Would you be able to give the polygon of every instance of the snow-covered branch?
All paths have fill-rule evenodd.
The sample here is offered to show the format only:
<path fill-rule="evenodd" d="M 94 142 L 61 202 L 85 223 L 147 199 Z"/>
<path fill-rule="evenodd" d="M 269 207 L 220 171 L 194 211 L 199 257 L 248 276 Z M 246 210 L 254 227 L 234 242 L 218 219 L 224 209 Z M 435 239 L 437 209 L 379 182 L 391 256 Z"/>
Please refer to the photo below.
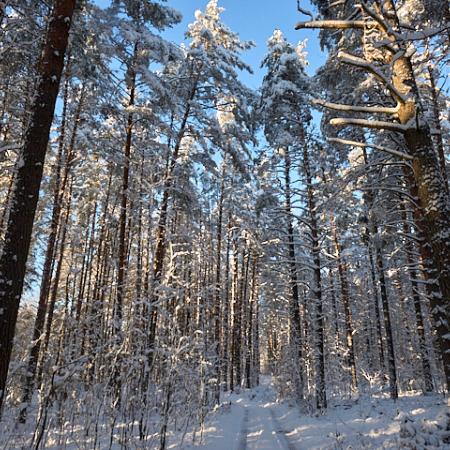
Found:
<path fill-rule="evenodd" d="M 355 118 L 334 118 L 330 120 L 330 124 L 334 126 L 344 126 L 348 125 L 359 126 L 367 128 L 376 129 L 382 129 L 390 131 L 399 132 L 403 133 L 409 129 L 409 126 L 391 122 L 371 120 Z"/>
<path fill-rule="evenodd" d="M 313 99 L 312 103 L 331 109 L 340 111 L 359 112 L 363 113 L 380 114 L 390 114 L 394 115 L 398 113 L 399 105 L 395 107 L 371 107 L 352 105 L 347 105 L 330 102 L 325 101 L 320 99 Z"/>
<path fill-rule="evenodd" d="M 386 33 L 391 33 L 392 31 L 389 25 L 384 19 L 384 18 L 379 15 L 368 6 L 365 1 L 361 0 L 360 4 L 363 10 L 374 20 L 378 27 L 379 28 Z"/>
<path fill-rule="evenodd" d="M 368 72 L 373 74 L 377 78 L 382 81 L 385 86 L 397 100 L 401 102 L 405 102 L 406 100 L 403 94 L 398 91 L 393 85 L 389 79 L 379 70 L 372 64 L 368 61 L 362 58 L 350 54 L 343 51 L 338 52 L 338 58 L 344 63 L 358 67 L 364 69 Z"/>
<path fill-rule="evenodd" d="M 357 147 L 366 148 L 372 148 L 407 160 L 413 160 L 412 156 L 400 151 L 382 146 L 376 144 L 366 143 L 338 138 L 328 138 L 329 143 L 330 142 Z"/>
<path fill-rule="evenodd" d="M 363 29 L 367 27 L 376 27 L 378 26 L 377 22 L 373 21 L 374 22 L 369 21 L 369 22 L 361 20 L 322 20 L 318 21 L 298 22 L 295 27 L 296 30 L 303 29 Z"/>

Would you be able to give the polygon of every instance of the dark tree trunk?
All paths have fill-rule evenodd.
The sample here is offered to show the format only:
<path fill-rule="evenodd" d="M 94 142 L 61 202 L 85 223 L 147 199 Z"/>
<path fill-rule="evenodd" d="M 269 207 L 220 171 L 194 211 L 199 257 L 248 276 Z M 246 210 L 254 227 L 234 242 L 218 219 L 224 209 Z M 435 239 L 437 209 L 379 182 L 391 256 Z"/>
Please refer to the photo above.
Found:
<path fill-rule="evenodd" d="M 66 239 L 67 231 L 71 208 L 72 183 L 71 183 L 68 194 L 67 203 L 67 207 L 61 234 L 60 243 L 59 255 L 53 282 L 51 289 L 48 305 L 47 319 L 45 325 L 45 331 L 42 349 L 42 360 L 39 367 L 36 379 L 37 381 L 36 386 L 39 386 L 41 381 L 43 366 L 45 362 L 51 333 L 58 290 L 64 258 L 64 254 L 66 245 Z"/>
<path fill-rule="evenodd" d="M 225 286 L 223 312 L 223 319 L 222 323 L 223 327 L 222 338 L 222 348 L 223 354 L 222 358 L 223 364 L 222 372 L 224 389 L 227 390 L 229 385 L 229 346 L 230 324 L 230 260 L 231 238 L 231 220 L 229 217 L 227 228 L 227 238 L 225 268 L 225 275 L 224 284 Z"/>
<path fill-rule="evenodd" d="M 302 327 L 301 323 L 299 293 L 297 275 L 297 266 L 292 215 L 291 196 L 291 161 L 289 151 L 286 147 L 284 155 L 284 187 L 285 203 L 284 207 L 286 216 L 288 245 L 289 271 L 290 298 L 289 303 L 290 337 L 290 344 L 293 352 L 294 362 L 294 366 L 296 370 L 295 388 L 298 399 L 302 400 L 304 396 L 304 375 L 303 371 L 304 363 L 301 334 Z"/>
<path fill-rule="evenodd" d="M 226 166 L 224 165 L 223 169 L 218 206 L 219 210 L 218 212 L 216 252 L 216 266 L 215 281 L 214 304 L 214 341 L 216 357 L 215 368 L 216 381 L 215 394 L 215 400 L 218 405 L 220 402 L 221 369 L 222 366 L 221 355 L 221 344 L 220 340 L 221 336 L 221 265 L 222 239 L 222 232 L 223 212 L 224 194 L 225 184 Z"/>
<path fill-rule="evenodd" d="M 315 352 L 316 372 L 315 376 L 316 380 L 316 398 L 317 408 L 322 410 L 327 408 L 327 404 L 325 374 L 325 359 L 323 303 L 322 294 L 322 281 L 320 251 L 320 241 L 317 216 L 315 194 L 313 184 L 313 179 L 310 165 L 307 145 L 305 144 L 303 148 L 303 162 L 307 188 L 308 210 L 310 221 L 310 229 L 312 244 L 312 249 L 314 288 L 315 310 L 315 328 L 316 336 Z"/>
<path fill-rule="evenodd" d="M 255 344 L 254 335 L 255 309 L 255 305 L 257 302 L 257 259 L 256 253 L 252 259 L 251 289 L 248 310 L 247 343 L 248 341 L 246 359 L 246 387 L 249 389 L 255 386 L 253 385 L 255 365 L 254 354 L 255 354 L 254 349 Z"/>
<path fill-rule="evenodd" d="M 434 136 L 438 152 L 438 156 L 441 173 L 444 181 L 444 186 L 448 196 L 449 192 L 449 183 L 448 179 L 446 163 L 445 150 L 443 138 L 443 132 L 441 124 L 438 94 L 435 79 L 432 68 L 428 66 L 428 71 L 431 85 L 430 88 L 432 99 L 432 109 L 433 113 L 434 125 L 436 131 Z"/>
<path fill-rule="evenodd" d="M 351 374 L 352 386 L 352 390 L 356 392 L 357 386 L 357 377 L 354 348 L 353 335 L 354 332 L 352 320 L 352 314 L 350 306 L 350 294 L 347 273 L 347 268 L 344 261 L 342 260 L 341 247 L 337 233 L 336 224 L 333 228 L 333 236 L 335 244 L 338 264 L 338 269 L 341 287 L 341 296 L 344 309 L 346 329 L 346 333 L 348 352 L 348 364 Z"/>
<path fill-rule="evenodd" d="M 22 293 L 26 269 L 26 263 L 30 246 L 34 219 L 38 200 L 50 130 L 53 119 L 69 34 L 70 27 L 76 0 L 56 0 L 52 11 L 42 54 L 38 67 L 39 81 L 31 110 L 29 126 L 26 132 L 22 152 L 23 163 L 18 168 L 5 237 L 5 242 L 0 260 L 0 341 L 0 411 L 5 397 L 6 382 L 19 306 Z"/>
<path fill-rule="evenodd" d="M 122 325 L 123 307 L 123 301 L 125 286 L 125 272 L 127 263 L 126 259 L 127 253 L 127 216 L 130 164 L 133 130 L 133 114 L 129 113 L 127 119 L 126 138 L 124 150 L 124 154 L 122 178 L 121 205 L 119 223 L 119 239 L 118 258 L 117 281 L 117 289 L 115 307 L 113 321 L 114 333 L 119 343 Z M 135 100 L 136 76 L 133 68 L 129 68 L 127 75 L 128 79 L 129 98 L 128 105 L 130 107 L 134 106 Z M 137 44 L 134 45 L 134 59 L 138 49 Z"/>
<path fill-rule="evenodd" d="M 411 285 L 412 297 L 414 308 L 417 329 L 417 333 L 419 341 L 419 350 L 421 359 L 424 384 L 423 388 L 424 392 L 433 392 L 433 380 L 431 370 L 431 365 L 429 359 L 425 337 L 425 332 L 422 308 L 418 281 L 418 273 L 414 266 L 415 266 L 412 241 L 409 237 L 411 231 L 408 222 L 408 218 L 405 211 L 403 214 L 403 230 L 405 237 L 405 251 Z"/>
<path fill-rule="evenodd" d="M 434 255 L 434 249 L 430 241 L 430 235 L 433 230 L 427 230 L 428 223 L 415 179 L 414 174 L 410 168 L 405 167 L 404 173 L 409 189 L 410 194 L 415 201 L 413 203 L 413 216 L 419 235 L 419 249 L 424 270 L 427 294 L 430 300 L 431 311 L 433 316 L 433 324 L 437 332 L 437 341 L 442 359 L 446 381 L 447 390 L 450 390 L 450 340 L 445 338 L 450 332 L 450 319 L 447 304 L 444 294 L 441 290 L 444 285 L 442 285 L 440 275 L 445 275 L 436 270 L 436 260 L 438 255 Z"/>
<path fill-rule="evenodd" d="M 388 362 L 389 383 L 390 391 L 390 395 L 392 399 L 397 399 L 398 397 L 397 377 L 392 330 L 389 300 L 387 290 L 384 265 L 381 249 L 377 246 L 376 246 L 375 250 L 378 278 L 383 309 L 384 324 L 385 328 Z M 377 233 L 376 229 L 374 234 Z"/>

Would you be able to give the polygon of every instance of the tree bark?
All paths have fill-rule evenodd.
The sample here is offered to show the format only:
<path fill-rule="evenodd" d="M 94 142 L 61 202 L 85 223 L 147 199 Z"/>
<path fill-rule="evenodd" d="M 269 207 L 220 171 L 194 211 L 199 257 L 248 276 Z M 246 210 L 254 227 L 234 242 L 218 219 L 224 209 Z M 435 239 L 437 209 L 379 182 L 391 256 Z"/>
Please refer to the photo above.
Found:
<path fill-rule="evenodd" d="M 216 404 L 220 404 L 221 367 L 222 369 L 221 352 L 221 299 L 221 263 L 222 241 L 222 233 L 223 211 L 225 185 L 226 165 L 224 163 L 220 188 L 220 192 L 218 204 L 218 214 L 216 244 L 216 265 L 215 282 L 214 305 L 214 341 L 216 357 L 215 368 L 216 383 L 215 392 L 215 398 Z"/>
<path fill-rule="evenodd" d="M 389 381 L 390 395 L 392 399 L 398 399 L 398 394 L 396 364 L 394 349 L 391 320 L 389 301 L 385 276 L 385 272 L 383 259 L 381 251 L 378 244 L 375 247 L 375 255 L 380 293 L 383 309 L 383 314 L 386 337 L 388 364 Z M 377 235 L 377 230 L 373 233 Z"/>
<path fill-rule="evenodd" d="M 344 307 L 348 353 L 348 359 L 347 357 L 348 364 L 351 374 L 352 386 L 352 390 L 356 392 L 357 386 L 357 377 L 354 348 L 353 335 L 354 332 L 352 320 L 352 315 L 350 305 L 350 298 L 347 273 L 347 268 L 344 261 L 342 260 L 341 247 L 337 233 L 336 224 L 333 227 L 333 237 L 335 245 L 338 264 L 338 270 L 341 287 L 341 293 L 342 303 Z"/>
<path fill-rule="evenodd" d="M 129 113 L 127 118 L 126 139 L 124 150 L 124 156 L 122 178 L 121 205 L 119 223 L 119 239 L 118 260 L 116 300 L 113 320 L 113 324 L 115 337 L 120 341 L 120 337 L 122 325 L 123 307 L 123 301 L 125 286 L 125 271 L 127 263 L 126 259 L 127 251 L 127 216 L 130 163 L 133 129 L 134 122 L 133 114 Z M 136 78 L 136 74 L 133 68 L 129 67 L 127 74 L 128 80 L 129 97 L 128 106 L 130 107 L 134 106 L 135 100 Z M 138 48 L 137 44 L 134 45 L 133 59 L 135 60 Z"/>
<path fill-rule="evenodd" d="M 307 145 L 304 143 L 303 152 L 303 163 L 307 186 L 308 212 L 310 220 L 310 230 L 312 242 L 312 248 L 314 287 L 315 311 L 315 322 L 316 342 L 315 347 L 316 359 L 316 403 L 319 410 L 327 409 L 326 385 L 325 378 L 325 360 L 323 302 L 322 295 L 322 280 L 321 269 L 320 248 L 319 233 L 317 216 L 315 195 Z"/>
<path fill-rule="evenodd" d="M 438 93 L 437 89 L 434 75 L 432 67 L 428 67 L 428 72 L 430 80 L 430 87 L 432 102 L 432 107 L 434 123 L 435 133 L 435 140 L 438 152 L 438 156 L 440 168 L 446 191 L 447 195 L 449 195 L 449 183 L 446 164 L 445 149 L 443 139 L 443 132 L 441 124 L 440 115 L 439 105 L 438 100 Z"/>
<path fill-rule="evenodd" d="M 418 275 L 417 271 L 414 267 L 415 263 L 413 253 L 413 245 L 411 240 L 408 236 L 410 235 L 410 227 L 408 223 L 408 218 L 405 211 L 403 213 L 403 232 L 405 235 L 405 251 L 411 286 L 412 297 L 415 315 L 417 330 L 417 334 L 419 341 L 419 350 L 421 358 L 423 377 L 424 382 L 423 387 L 423 392 L 433 392 L 433 380 L 431 370 L 431 366 L 428 355 L 425 337 L 425 332 L 422 308 L 418 281 Z"/>
<path fill-rule="evenodd" d="M 5 242 L 0 260 L 0 412 L 4 401 L 7 375 L 12 349 L 14 333 L 26 269 L 26 263 L 30 246 L 34 219 L 38 200 L 50 130 L 53 119 L 69 34 L 70 26 L 75 6 L 77 0 L 56 0 L 51 14 L 43 51 L 38 68 L 39 80 L 34 101 L 31 108 L 30 121 L 26 131 L 22 153 L 22 163 L 18 168 L 5 237 Z"/>
<path fill-rule="evenodd" d="M 286 147 L 284 155 L 284 189 L 285 203 L 284 207 L 285 213 L 285 218 L 287 226 L 289 278 L 290 296 L 289 301 L 290 341 L 290 345 L 293 352 L 294 366 L 297 370 L 295 374 L 295 387 L 298 400 L 302 400 L 304 396 L 304 360 L 302 346 L 302 338 L 301 334 L 302 330 L 300 311 L 300 304 L 297 275 L 297 266 L 294 236 L 294 230 L 292 218 L 291 194 L 291 161 L 288 147 Z"/>

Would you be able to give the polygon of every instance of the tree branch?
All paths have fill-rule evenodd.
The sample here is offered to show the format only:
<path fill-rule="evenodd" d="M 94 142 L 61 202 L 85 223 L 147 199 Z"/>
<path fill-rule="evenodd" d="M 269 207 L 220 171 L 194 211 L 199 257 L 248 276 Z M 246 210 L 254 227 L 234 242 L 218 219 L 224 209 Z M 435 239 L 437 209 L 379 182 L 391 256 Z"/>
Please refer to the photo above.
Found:
<path fill-rule="evenodd" d="M 384 114 L 390 114 L 394 115 L 398 113 L 399 105 L 395 107 L 371 107 L 352 105 L 348 105 L 340 104 L 329 102 L 319 99 L 315 99 L 311 102 L 314 104 L 317 104 L 326 108 L 341 111 L 359 112 L 363 113 Z"/>
<path fill-rule="evenodd" d="M 381 17 L 366 4 L 365 1 L 361 0 L 360 4 L 362 8 L 377 24 L 378 28 L 379 28 L 383 31 L 388 34 L 392 32 L 391 28 L 388 23 L 386 23 L 382 17 Z"/>
<path fill-rule="evenodd" d="M 373 148 L 380 151 L 408 160 L 413 160 L 413 157 L 403 152 L 398 151 L 393 149 L 381 146 L 375 144 L 365 143 L 337 138 L 328 138 L 328 141 L 341 144 L 346 145 L 365 148 Z"/>
<path fill-rule="evenodd" d="M 367 27 L 378 27 L 378 23 L 374 21 L 366 22 L 368 21 L 358 20 L 353 21 L 349 20 L 321 20 L 317 21 L 300 22 L 295 25 L 295 30 L 304 29 L 363 29 Z"/>
<path fill-rule="evenodd" d="M 343 63 L 355 66 L 364 69 L 368 72 L 373 74 L 377 78 L 382 81 L 385 86 L 398 101 L 405 103 L 406 101 L 404 95 L 399 92 L 393 85 L 387 77 L 373 65 L 368 61 L 364 59 L 350 54 L 343 51 L 339 51 L 337 56 Z"/>
<path fill-rule="evenodd" d="M 344 126 L 348 125 L 359 126 L 367 128 L 376 129 L 382 129 L 390 131 L 399 132 L 403 133 L 409 129 L 409 126 L 390 122 L 382 121 L 373 121 L 364 119 L 354 118 L 335 118 L 330 120 L 330 124 L 334 126 Z"/>
<path fill-rule="evenodd" d="M 310 11 L 303 9 L 300 5 L 300 0 L 297 0 L 297 8 L 298 12 L 299 12 L 310 17 L 311 17 L 312 20 L 314 20 L 314 16 L 313 15 Z"/>

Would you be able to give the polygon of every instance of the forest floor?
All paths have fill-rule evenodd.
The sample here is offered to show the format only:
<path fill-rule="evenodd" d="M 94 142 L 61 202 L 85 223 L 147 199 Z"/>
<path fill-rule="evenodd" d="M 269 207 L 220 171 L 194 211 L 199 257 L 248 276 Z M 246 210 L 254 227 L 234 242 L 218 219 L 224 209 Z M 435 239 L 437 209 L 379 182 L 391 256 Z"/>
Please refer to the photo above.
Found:
<path fill-rule="evenodd" d="M 326 413 L 321 415 L 311 412 L 302 412 L 298 405 L 285 401 L 279 401 L 273 379 L 262 375 L 260 386 L 251 390 L 242 389 L 240 393 L 224 393 L 220 406 L 206 416 L 202 430 L 196 427 L 195 431 L 187 424 L 178 423 L 174 432 L 173 422 L 169 426 L 166 449 L 251 450 L 326 450 L 407 449 L 450 450 L 450 409 L 447 397 L 438 394 L 426 395 L 403 395 L 396 402 L 380 395 L 344 401 L 331 399 Z M 88 434 L 86 425 L 56 427 L 50 422 L 39 450 L 159 450 L 158 418 L 154 417 L 154 433 L 144 444 L 135 433 L 125 436 L 123 431 L 131 425 L 117 422 L 113 435 L 106 421 L 98 425 L 98 437 L 93 438 L 93 429 Z M 33 433 L 29 424 L 17 428 L 12 420 L 0 424 L 0 450 L 28 450 L 37 448 L 30 444 Z M 400 427 L 403 423 L 402 429 L 408 431 L 399 442 Z"/>
<path fill-rule="evenodd" d="M 441 395 L 417 395 L 403 396 L 395 402 L 387 398 L 368 398 L 345 402 L 330 406 L 325 415 L 310 415 L 300 414 L 298 407 L 284 402 L 278 402 L 276 393 L 270 377 L 262 377 L 261 384 L 258 388 L 244 391 L 240 394 L 231 394 L 225 397 L 222 407 L 208 417 L 201 439 L 196 436 L 197 444 L 189 444 L 190 436 L 185 436 L 183 446 L 173 436 L 169 448 L 176 449 L 200 448 L 214 450 L 329 450 L 352 449 L 356 450 L 369 449 L 399 449 L 400 422 L 408 416 L 412 421 L 413 434 L 420 432 L 421 427 L 431 428 L 442 419 L 443 415 L 449 410 L 446 398 Z M 450 448 L 445 446 L 423 448 Z"/>

